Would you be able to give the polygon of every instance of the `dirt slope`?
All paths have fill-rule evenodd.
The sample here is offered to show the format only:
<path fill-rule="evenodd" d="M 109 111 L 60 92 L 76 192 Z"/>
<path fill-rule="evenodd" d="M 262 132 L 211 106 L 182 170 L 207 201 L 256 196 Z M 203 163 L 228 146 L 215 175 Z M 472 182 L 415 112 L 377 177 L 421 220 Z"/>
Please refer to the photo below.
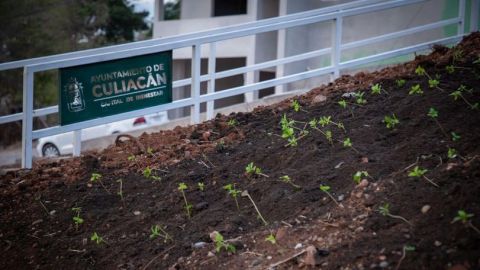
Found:
<path fill-rule="evenodd" d="M 318 249 L 317 267 L 305 265 L 303 254 L 277 265 L 276 269 L 318 268 L 328 269 L 404 269 L 480 269 L 480 233 L 471 227 L 480 227 L 480 110 L 470 107 L 480 100 L 479 74 L 480 34 L 472 34 L 453 50 L 438 46 L 430 56 L 420 56 L 413 62 L 374 73 L 343 77 L 332 84 L 315 89 L 296 100 L 301 107 L 297 112 L 291 107 L 292 100 L 257 110 L 253 113 L 222 116 L 201 125 L 142 136 L 138 139 L 120 138 L 117 144 L 100 153 L 89 153 L 80 158 L 36 164 L 34 170 L 11 172 L 3 176 L 0 185 L 0 239 L 3 251 L 0 255 L 0 269 L 265 269 L 313 245 Z M 234 183 L 237 191 L 248 191 L 268 225 L 264 225 L 248 197 L 238 196 L 239 210 L 223 186 Z M 216 251 L 209 234 L 217 230 L 236 247 L 236 252 Z M 284 114 L 293 129 L 298 146 L 291 146 L 282 135 L 281 121 Z M 154 224 L 164 228 L 171 238 L 150 237 Z M 191 206 L 191 218 L 187 217 L 183 197 L 178 188 L 180 183 L 186 183 L 185 197 Z M 451 222 L 461 209 L 475 215 L 465 222 Z M 262 175 L 248 175 L 244 169 L 250 162 L 262 169 Z M 358 171 L 367 171 L 369 176 L 358 185 L 351 178 Z M 330 115 L 333 123 L 323 126 L 309 121 Z M 392 128 L 386 128 L 385 116 L 394 116 L 400 121 Z M 358 104 L 351 92 L 364 92 L 365 104 Z M 412 177 L 408 174 L 416 167 L 427 170 L 423 176 Z M 390 214 L 406 219 L 382 215 L 378 209 L 388 203 Z M 73 218 L 77 213 L 71 208 L 79 208 L 83 223 L 75 225 Z M 433 79 L 438 75 L 439 87 L 429 88 L 429 75 Z M 104 241 L 98 245 L 90 238 L 95 231 Z M 384 91 L 372 94 L 371 86 L 378 83 Z M 264 240 L 270 234 L 276 236 L 276 245 Z M 422 66 L 428 75 L 415 74 L 415 68 Z M 438 117 L 427 116 L 431 107 L 438 111 Z M 424 93 L 409 94 L 417 84 Z M 321 185 L 330 187 L 330 197 L 320 189 Z M 288 175 L 293 183 L 283 182 L 280 177 Z M 402 256 L 405 245 L 416 250 L 407 252 Z M 332 131 L 332 144 L 326 137 L 327 131 Z M 348 102 L 345 109 L 337 103 L 342 100 Z M 320 95 L 327 95 L 327 100 L 319 103 Z M 353 147 L 343 146 L 348 137 Z M 453 141 L 451 131 L 461 137 Z M 198 185 L 199 181 L 205 185 L 202 192 Z M 99 180 L 89 181 L 97 173 Z M 398 84 L 400 79 L 406 80 L 403 86 Z M 342 123 L 345 130 L 334 124 Z"/>

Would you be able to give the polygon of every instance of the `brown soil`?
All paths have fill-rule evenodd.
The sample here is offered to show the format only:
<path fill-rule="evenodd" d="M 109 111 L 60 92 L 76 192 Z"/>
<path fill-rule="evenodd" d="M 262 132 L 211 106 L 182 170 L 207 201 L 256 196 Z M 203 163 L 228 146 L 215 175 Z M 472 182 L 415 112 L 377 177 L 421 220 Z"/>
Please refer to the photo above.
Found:
<path fill-rule="evenodd" d="M 264 269 L 293 255 L 312 245 L 319 249 L 317 267 L 305 265 L 303 254 L 278 265 L 277 269 L 317 268 L 326 269 L 396 269 L 400 260 L 399 269 L 480 269 L 480 234 L 467 225 L 480 226 L 480 111 L 471 109 L 460 97 L 456 102 L 450 94 L 463 85 L 472 91 L 463 91 L 463 97 L 472 104 L 479 101 L 480 65 L 475 63 L 480 52 L 480 34 L 472 34 L 453 50 L 437 46 L 431 55 L 418 57 L 412 62 L 370 74 L 342 77 L 332 84 L 315 89 L 303 96 L 295 98 L 303 108 L 296 113 L 291 107 L 291 100 L 245 113 L 222 116 L 200 125 L 131 138 L 119 138 L 116 144 L 100 153 L 91 152 L 80 158 L 37 163 L 32 171 L 13 171 L 3 176 L 0 185 L 0 238 L 1 246 L 0 269 Z M 307 126 L 309 133 L 298 141 L 298 146 L 291 148 L 281 136 L 280 120 L 284 114 L 300 128 Z M 320 129 L 333 131 L 334 142 L 331 146 L 322 134 L 302 123 L 321 116 L 332 116 L 332 121 L 344 123 L 345 132 L 331 125 Z M 222 186 L 235 182 L 237 190 L 247 190 L 269 224 L 264 226 L 248 198 L 238 195 L 239 210 Z M 343 110 L 337 103 L 345 92 L 364 91 L 367 102 L 364 106 L 351 105 Z M 236 253 L 217 252 L 209 234 L 217 230 L 237 248 Z M 430 76 L 440 75 L 440 90 L 429 88 L 427 78 L 413 73 L 418 64 L 424 67 Z M 415 165 L 427 169 L 426 176 L 440 187 L 435 186 L 422 178 L 415 179 L 407 175 Z M 173 240 L 150 239 L 152 225 L 161 225 Z M 187 185 L 186 198 L 193 205 L 191 218 L 187 218 L 183 198 L 177 187 L 182 181 Z M 246 175 L 245 166 L 252 161 L 270 177 Z M 474 215 L 468 223 L 451 222 L 461 208 Z M 359 186 L 351 179 L 354 172 L 366 170 L 371 176 Z M 383 116 L 395 114 L 400 122 L 394 129 L 386 129 Z M 390 214 L 402 216 L 411 223 L 379 214 L 379 206 L 390 204 Z M 80 207 L 83 224 L 74 226 L 72 207 Z M 340 206 L 318 188 L 321 184 L 330 186 L 332 197 L 341 199 Z M 427 114 L 431 106 L 439 112 L 438 121 L 445 132 Z M 369 87 L 378 82 L 388 93 L 372 94 Z M 416 84 L 422 85 L 423 95 L 408 95 L 409 90 Z M 98 245 L 89 238 L 95 231 L 106 241 Z M 288 174 L 299 189 L 278 180 Z M 450 160 L 447 156 L 448 147 L 456 149 L 459 156 Z M 102 174 L 101 183 L 89 181 L 92 173 Z M 275 245 L 264 240 L 272 232 L 278 240 Z M 343 147 L 342 140 L 351 138 L 354 149 Z M 416 247 L 401 259 L 405 245 Z M 453 63 L 456 68 L 453 74 L 446 73 L 446 66 Z M 452 142 L 450 131 L 459 134 L 462 139 Z M 327 102 L 315 102 L 320 94 L 327 95 Z M 147 166 L 158 180 L 143 174 Z M 407 83 L 399 88 L 395 80 L 402 78 Z M 205 183 L 205 191 L 199 191 L 198 182 Z M 123 201 L 118 194 L 121 178 Z M 228 125 L 230 119 L 235 119 L 239 125 Z M 345 98 L 354 104 L 355 98 Z M 460 51 L 461 57 L 453 57 Z"/>

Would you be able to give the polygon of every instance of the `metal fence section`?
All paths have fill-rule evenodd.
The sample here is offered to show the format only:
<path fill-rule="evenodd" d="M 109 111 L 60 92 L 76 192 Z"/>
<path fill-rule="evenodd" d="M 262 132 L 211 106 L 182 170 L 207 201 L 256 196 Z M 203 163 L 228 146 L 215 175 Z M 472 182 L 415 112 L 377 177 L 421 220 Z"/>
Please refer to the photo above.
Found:
<path fill-rule="evenodd" d="M 0 70 L 23 68 L 23 112 L 0 117 L 0 124 L 22 120 L 22 168 L 32 168 L 32 141 L 39 138 L 74 131 L 74 155 L 80 155 L 81 129 L 140 116 L 152 113 L 185 107 L 191 107 L 191 123 L 200 123 L 200 104 L 207 103 L 207 119 L 213 118 L 213 101 L 220 99 L 323 75 L 331 75 L 331 79 L 337 78 L 342 70 L 410 53 L 428 49 L 434 44 L 454 44 L 463 37 L 466 11 L 465 0 L 458 0 L 459 12 L 457 17 L 373 37 L 348 43 L 342 43 L 343 19 L 346 17 L 401 7 L 426 2 L 427 0 L 362 0 L 340 5 L 227 27 L 168 38 L 163 38 L 108 47 L 5 63 L 0 64 Z M 135 56 L 176 49 L 190 47 L 192 51 L 191 78 L 174 81 L 173 88 L 191 85 L 191 96 L 171 103 L 86 121 L 69 125 L 33 130 L 33 118 L 58 112 L 58 106 L 49 107 L 33 110 L 34 73 L 38 72 Z M 331 47 L 219 72 L 215 72 L 216 42 L 273 31 L 280 31 L 294 27 L 332 21 L 332 40 Z M 277 67 L 294 62 L 330 54 L 330 65 L 289 75 L 215 92 L 215 80 L 231 76 L 259 70 L 268 67 Z M 342 51 L 443 27 L 456 24 L 458 27 L 456 35 L 423 43 L 342 62 L 341 59 Z M 208 71 L 204 76 L 200 74 L 200 48 L 209 45 Z M 478 0 L 472 0 L 472 18 L 478 19 Z M 207 82 L 207 93 L 202 95 L 200 89 L 201 82 Z M 472 24 L 470 31 L 476 31 L 476 24 Z"/>

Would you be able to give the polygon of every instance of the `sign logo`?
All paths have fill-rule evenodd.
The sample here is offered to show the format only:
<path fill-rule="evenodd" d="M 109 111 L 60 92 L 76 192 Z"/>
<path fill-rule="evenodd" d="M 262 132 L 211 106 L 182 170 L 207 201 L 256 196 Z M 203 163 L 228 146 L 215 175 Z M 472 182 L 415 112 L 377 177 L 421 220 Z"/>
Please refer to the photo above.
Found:
<path fill-rule="evenodd" d="M 67 98 L 67 103 L 68 111 L 73 112 L 79 112 L 84 110 L 85 108 L 85 100 L 83 92 L 83 88 L 82 83 L 78 82 L 77 78 L 72 77 L 68 81 L 64 86 L 64 92 Z"/>

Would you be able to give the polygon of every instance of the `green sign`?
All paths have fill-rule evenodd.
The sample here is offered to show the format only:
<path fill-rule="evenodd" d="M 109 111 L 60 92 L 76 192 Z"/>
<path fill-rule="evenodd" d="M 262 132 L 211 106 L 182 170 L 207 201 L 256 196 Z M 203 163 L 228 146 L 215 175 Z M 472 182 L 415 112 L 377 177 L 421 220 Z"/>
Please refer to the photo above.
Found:
<path fill-rule="evenodd" d="M 85 65 L 60 69 L 60 124 L 64 125 L 140 109 L 172 102 L 172 74 L 171 70 L 172 60 L 172 51 L 158 53 Z"/>

